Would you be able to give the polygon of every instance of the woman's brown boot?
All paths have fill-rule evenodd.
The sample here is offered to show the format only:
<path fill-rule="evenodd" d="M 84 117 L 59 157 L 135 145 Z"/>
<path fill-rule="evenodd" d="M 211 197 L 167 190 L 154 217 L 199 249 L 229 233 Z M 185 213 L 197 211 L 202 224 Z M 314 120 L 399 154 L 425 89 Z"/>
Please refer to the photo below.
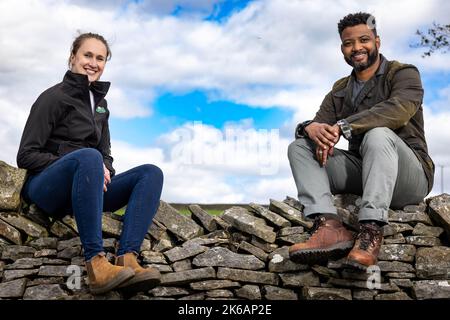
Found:
<path fill-rule="evenodd" d="M 104 254 L 105 253 L 101 253 L 88 260 L 90 261 L 85 262 L 86 267 L 88 276 L 89 286 L 92 294 L 96 295 L 105 293 L 114 289 L 127 280 L 133 278 L 135 272 L 130 268 L 123 267 L 112 265 L 107 259 Z"/>
<path fill-rule="evenodd" d="M 120 285 L 119 288 L 123 288 L 127 291 L 138 292 L 145 292 L 159 285 L 161 281 L 161 277 L 160 273 L 158 269 L 152 267 L 144 268 L 140 266 L 134 253 L 130 252 L 120 256 L 116 257 L 116 265 L 119 266 L 129 267 L 133 269 L 135 273 L 135 276 L 126 282 Z"/>

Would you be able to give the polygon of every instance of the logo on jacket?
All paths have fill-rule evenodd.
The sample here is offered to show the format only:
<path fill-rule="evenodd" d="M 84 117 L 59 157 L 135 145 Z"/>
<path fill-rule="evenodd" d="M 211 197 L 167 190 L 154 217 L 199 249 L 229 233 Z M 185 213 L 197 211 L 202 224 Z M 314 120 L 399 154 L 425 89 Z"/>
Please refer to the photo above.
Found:
<path fill-rule="evenodd" d="M 98 105 L 95 111 L 98 113 L 105 113 L 106 111 L 107 110 L 103 107 L 99 106 Z"/>

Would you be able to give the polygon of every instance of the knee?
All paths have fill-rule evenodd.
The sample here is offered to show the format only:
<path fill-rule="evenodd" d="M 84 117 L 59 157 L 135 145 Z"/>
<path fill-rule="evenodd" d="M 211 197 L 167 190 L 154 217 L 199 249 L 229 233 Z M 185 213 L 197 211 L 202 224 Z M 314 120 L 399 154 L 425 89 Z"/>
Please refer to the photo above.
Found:
<path fill-rule="evenodd" d="M 152 164 L 144 164 L 139 167 L 142 176 L 147 177 L 151 179 L 153 183 L 158 183 L 162 184 L 164 179 L 163 171 L 157 166 Z"/>
<path fill-rule="evenodd" d="M 103 157 L 101 153 L 96 149 L 92 148 L 85 148 L 77 150 L 73 153 L 79 160 L 84 161 L 97 161 L 103 163 Z"/>
<path fill-rule="evenodd" d="M 290 143 L 290 144 L 288 147 L 288 158 L 291 159 L 295 158 L 295 155 L 301 152 L 306 148 L 310 148 L 310 144 L 307 138 L 300 138 Z"/>
<path fill-rule="evenodd" d="M 370 130 L 366 132 L 362 141 L 360 148 L 360 152 L 362 155 L 365 151 L 375 149 L 384 149 L 387 147 L 394 146 L 395 138 L 395 133 L 390 129 L 386 127 L 378 127 Z"/>

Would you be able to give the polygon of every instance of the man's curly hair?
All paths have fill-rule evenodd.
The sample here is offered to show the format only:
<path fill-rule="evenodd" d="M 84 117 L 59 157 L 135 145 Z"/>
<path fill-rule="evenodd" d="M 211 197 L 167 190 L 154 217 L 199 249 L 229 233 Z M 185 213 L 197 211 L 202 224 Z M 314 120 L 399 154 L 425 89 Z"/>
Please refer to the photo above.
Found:
<path fill-rule="evenodd" d="M 376 25 L 375 17 L 372 15 L 368 13 L 363 12 L 359 12 L 357 13 L 349 14 L 340 20 L 338 24 L 338 31 L 340 36 L 341 36 L 343 31 L 345 28 L 355 26 L 361 24 L 367 24 L 369 27 L 373 32 L 375 36 L 377 36 Z"/>

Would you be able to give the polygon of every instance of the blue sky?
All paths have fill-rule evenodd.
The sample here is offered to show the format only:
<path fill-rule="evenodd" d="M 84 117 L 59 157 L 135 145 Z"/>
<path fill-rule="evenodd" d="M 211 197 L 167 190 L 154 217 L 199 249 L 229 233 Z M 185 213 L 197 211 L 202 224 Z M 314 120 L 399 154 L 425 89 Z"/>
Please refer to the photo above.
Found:
<path fill-rule="evenodd" d="M 0 2 L 0 110 L 0 142 L 4 148 L 0 159 L 15 165 L 15 157 L 23 128 L 31 106 L 41 92 L 61 80 L 67 68 L 66 61 L 70 45 L 79 30 L 97 32 L 110 41 L 113 57 L 107 64 L 102 80 L 112 82 L 107 98 L 111 113 L 110 126 L 114 164 L 119 173 L 142 163 L 154 163 L 163 169 L 165 176 L 163 200 L 174 202 L 221 203 L 268 202 L 270 198 L 282 199 L 287 195 L 295 197 L 296 192 L 286 155 L 287 146 L 291 142 L 296 124 L 313 117 L 323 98 L 336 80 L 349 74 L 351 70 L 342 57 L 336 23 L 347 13 L 366 10 L 376 16 L 381 43 L 381 51 L 387 58 L 414 64 L 420 70 L 425 91 L 424 102 L 426 134 L 431 155 L 437 164 L 449 166 L 444 175 L 449 185 L 443 189 L 450 193 L 450 153 L 447 147 L 450 137 L 447 127 L 450 120 L 450 54 L 435 53 L 432 57 L 422 58 L 423 49 L 411 47 L 420 39 L 415 35 L 417 29 L 426 30 L 433 22 L 448 23 L 449 2 L 444 0 L 371 0 L 360 2 L 345 0 L 260 0 L 248 1 L 226 0 L 111 0 L 21 1 L 5 0 Z M 435 194 L 441 192 L 440 171 L 436 172 Z M 240 137 L 235 144 L 227 140 L 228 135 Z M 343 140 L 339 147 L 347 147 Z"/>

